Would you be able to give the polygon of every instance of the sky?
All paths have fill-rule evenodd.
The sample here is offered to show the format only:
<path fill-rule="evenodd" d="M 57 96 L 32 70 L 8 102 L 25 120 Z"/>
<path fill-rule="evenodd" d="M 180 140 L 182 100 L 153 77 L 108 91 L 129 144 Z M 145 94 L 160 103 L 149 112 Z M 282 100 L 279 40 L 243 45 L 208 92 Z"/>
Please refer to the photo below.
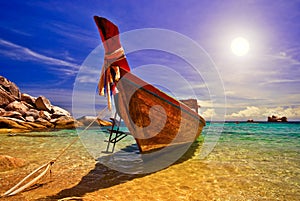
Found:
<path fill-rule="evenodd" d="M 300 1 L 268 0 L 214 0 L 191 0 L 183 1 L 179 0 L 161 1 L 131 0 L 127 1 L 117 0 L 107 1 L 103 0 L 87 1 L 23 1 L 12 0 L 0 2 L 0 18 L 1 22 L 0 33 L 0 74 L 17 84 L 23 93 L 27 93 L 33 96 L 46 96 L 52 103 L 79 115 L 90 115 L 94 112 L 83 106 L 96 102 L 101 105 L 105 104 L 105 99 L 94 96 L 103 60 L 103 52 L 98 31 L 93 20 L 94 15 L 103 16 L 118 25 L 128 61 L 134 73 L 180 99 L 189 98 L 197 98 L 200 105 L 200 113 L 208 120 L 231 120 L 244 121 L 250 119 L 265 121 L 269 115 L 285 116 L 291 121 L 300 121 L 300 95 L 299 91 L 300 75 Z M 244 37 L 249 43 L 249 52 L 243 56 L 235 55 L 231 50 L 231 41 L 237 37 Z M 141 43 L 138 50 L 131 44 L 136 40 Z M 92 108 L 97 111 L 98 106 Z"/>

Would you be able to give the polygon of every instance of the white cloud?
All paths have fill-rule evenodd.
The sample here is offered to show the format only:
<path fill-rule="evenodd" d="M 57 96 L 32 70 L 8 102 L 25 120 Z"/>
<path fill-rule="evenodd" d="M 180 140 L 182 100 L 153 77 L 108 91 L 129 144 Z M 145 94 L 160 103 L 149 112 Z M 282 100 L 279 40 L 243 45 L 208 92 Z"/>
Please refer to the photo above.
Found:
<path fill-rule="evenodd" d="M 258 120 L 266 120 L 268 116 L 274 115 L 279 116 L 285 116 L 289 119 L 295 120 L 300 118 L 300 106 L 294 107 L 265 107 L 253 106 L 249 106 L 245 108 L 247 109 L 243 109 L 237 112 L 236 112 L 226 115 L 226 119 L 229 120 L 238 120 L 236 119 L 243 120 L 251 119 Z"/>
<path fill-rule="evenodd" d="M 97 37 L 99 36 L 94 34 L 96 33 L 86 30 L 88 29 L 82 29 L 84 28 L 68 23 L 59 22 L 55 22 L 47 25 L 44 25 L 47 29 L 56 34 L 58 34 L 68 39 L 67 41 L 65 41 L 63 42 L 68 42 L 68 40 L 71 38 L 75 40 L 85 44 L 85 46 L 88 46 L 93 48 L 98 44 L 100 39 Z"/>
<path fill-rule="evenodd" d="M 77 76 L 76 82 L 81 83 L 88 83 L 95 84 L 95 86 L 97 85 L 100 79 L 100 76 L 99 78 L 97 77 L 99 79 L 95 79 L 95 76 L 87 75 L 79 75 L 81 76 Z"/>
<path fill-rule="evenodd" d="M 201 113 L 201 116 L 205 118 L 207 120 L 213 119 L 211 118 L 216 115 L 217 115 L 214 109 L 206 109 L 205 111 Z"/>
<path fill-rule="evenodd" d="M 257 117 L 261 115 L 261 113 L 262 109 L 261 111 L 258 107 L 252 106 L 250 106 L 245 109 L 235 113 L 233 113 L 230 115 L 227 116 L 235 118 L 246 117 Z"/>
<path fill-rule="evenodd" d="M 32 36 L 32 34 L 26 32 L 22 30 L 22 31 L 17 29 L 4 27 L 5 28 L 10 31 L 17 34 L 25 36 Z"/>
<path fill-rule="evenodd" d="M 62 72 L 66 74 L 72 74 L 76 73 L 80 66 L 80 65 L 66 61 L 59 59 L 47 56 L 31 50 L 29 48 L 21 46 L 5 40 L 1 39 L 0 40 L 0 46 L 4 46 L 7 50 L 1 50 L 1 54 L 2 54 L 12 59 L 14 59 L 24 61 L 33 61 L 49 65 L 55 66 L 59 66 L 70 67 L 68 68 L 55 68 L 55 70 Z"/>
<path fill-rule="evenodd" d="M 200 107 L 205 108 L 210 108 L 214 106 L 212 100 L 198 100 L 197 102 L 199 106 L 200 104 Z"/>
<path fill-rule="evenodd" d="M 299 84 L 300 80 L 298 79 L 276 79 L 272 80 L 268 80 L 264 82 L 261 83 L 261 85 L 274 84 L 289 83 L 294 83 L 298 82 Z"/>

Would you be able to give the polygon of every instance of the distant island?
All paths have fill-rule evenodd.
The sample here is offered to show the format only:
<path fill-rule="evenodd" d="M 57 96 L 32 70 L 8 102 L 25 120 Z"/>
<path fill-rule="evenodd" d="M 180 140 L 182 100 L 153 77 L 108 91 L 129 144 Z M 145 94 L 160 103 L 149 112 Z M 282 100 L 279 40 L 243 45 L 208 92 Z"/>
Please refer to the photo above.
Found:
<path fill-rule="evenodd" d="M 273 115 L 271 116 L 269 116 L 267 120 L 269 122 L 287 122 L 287 117 L 283 116 L 284 117 L 280 117 Z"/>

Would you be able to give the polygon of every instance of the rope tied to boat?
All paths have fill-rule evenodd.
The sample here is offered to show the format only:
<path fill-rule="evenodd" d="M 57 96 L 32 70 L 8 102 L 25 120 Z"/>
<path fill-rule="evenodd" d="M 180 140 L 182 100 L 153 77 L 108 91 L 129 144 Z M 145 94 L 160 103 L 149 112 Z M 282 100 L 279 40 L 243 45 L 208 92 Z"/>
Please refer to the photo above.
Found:
<path fill-rule="evenodd" d="M 79 135 L 84 133 L 88 128 L 92 126 L 95 122 L 106 109 L 107 107 L 104 108 L 104 109 L 100 111 L 96 118 L 92 121 L 90 123 L 86 128 L 79 133 L 77 137 L 73 140 L 63 149 L 60 152 L 55 158 L 44 164 L 33 171 L 18 183 L 10 189 L 5 192 L 4 194 L 0 195 L 0 199 L 2 197 L 12 196 L 17 194 L 21 192 L 29 187 L 33 185 L 44 176 L 49 172 L 51 172 L 51 168 L 58 159 L 79 139 Z M 36 177 L 29 181 L 28 181 L 34 174 L 39 173 L 37 172 L 42 171 L 41 173 L 36 176 Z M 41 170 L 45 169 L 44 170 L 44 171 Z M 25 183 L 27 181 L 29 182 Z"/>
<path fill-rule="evenodd" d="M 120 48 L 111 53 L 105 54 L 104 58 L 104 62 L 102 68 L 98 85 L 98 91 L 100 96 L 106 96 L 107 98 L 107 102 L 108 108 L 110 111 L 112 107 L 111 100 L 111 96 L 117 93 L 116 83 L 120 78 L 120 71 L 119 66 L 115 65 L 113 65 L 113 63 L 125 58 L 126 57 L 124 51 L 124 50 L 121 46 Z"/>

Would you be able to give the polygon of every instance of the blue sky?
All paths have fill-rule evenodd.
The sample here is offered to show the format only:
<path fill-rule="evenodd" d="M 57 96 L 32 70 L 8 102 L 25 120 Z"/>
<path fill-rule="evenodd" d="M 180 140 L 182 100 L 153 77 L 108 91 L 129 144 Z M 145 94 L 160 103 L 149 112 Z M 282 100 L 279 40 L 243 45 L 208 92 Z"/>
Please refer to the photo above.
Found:
<path fill-rule="evenodd" d="M 0 18 L 1 22 L 0 33 L 0 64 L 1 74 L 14 82 L 21 88 L 22 92 L 36 96 L 43 95 L 49 98 L 53 104 L 59 105 L 71 111 L 72 107 L 72 96 L 74 84 L 82 70 L 82 65 L 96 48 L 101 52 L 99 35 L 93 20 L 94 15 L 106 17 L 118 25 L 121 32 L 129 32 L 136 29 L 154 28 L 171 30 L 189 38 L 194 41 L 206 51 L 220 73 L 220 78 L 216 77 L 216 83 L 223 82 L 224 86 L 220 86 L 226 96 L 226 120 L 246 120 L 250 118 L 257 120 L 265 120 L 269 114 L 286 115 L 289 120 L 300 120 L 300 98 L 299 89 L 300 77 L 300 1 L 259 0 L 227 1 L 181 1 L 177 0 L 169 1 L 152 0 L 116 1 L 17 1 L 0 1 Z M 158 70 L 161 65 L 166 66 L 188 65 L 181 59 L 173 55 L 156 51 L 144 51 L 129 54 L 128 59 L 133 68 L 140 66 L 147 70 L 150 64 Z M 216 102 L 208 90 L 214 82 L 207 83 L 199 78 L 192 78 L 188 81 L 193 85 L 206 87 L 200 88 L 197 97 L 202 107 L 200 112 L 209 120 L 213 114 L 215 120 L 224 118 L 217 109 L 224 106 Z M 240 35 L 249 41 L 250 49 L 248 54 L 242 57 L 238 57 L 231 52 L 230 47 L 231 40 Z M 91 74 L 98 75 L 97 69 L 87 69 L 92 77 L 80 76 L 81 82 L 93 80 L 92 84 L 97 82 Z M 170 78 L 167 83 L 173 83 L 173 88 L 180 88 L 178 83 Z M 154 69 L 152 75 L 158 79 L 162 77 Z M 150 73 L 141 75 L 143 79 L 151 79 Z M 180 72 L 180 68 L 176 68 L 176 72 L 186 74 L 186 68 Z M 101 67 L 101 60 L 95 62 Z M 157 62 L 152 58 L 159 58 Z"/>

